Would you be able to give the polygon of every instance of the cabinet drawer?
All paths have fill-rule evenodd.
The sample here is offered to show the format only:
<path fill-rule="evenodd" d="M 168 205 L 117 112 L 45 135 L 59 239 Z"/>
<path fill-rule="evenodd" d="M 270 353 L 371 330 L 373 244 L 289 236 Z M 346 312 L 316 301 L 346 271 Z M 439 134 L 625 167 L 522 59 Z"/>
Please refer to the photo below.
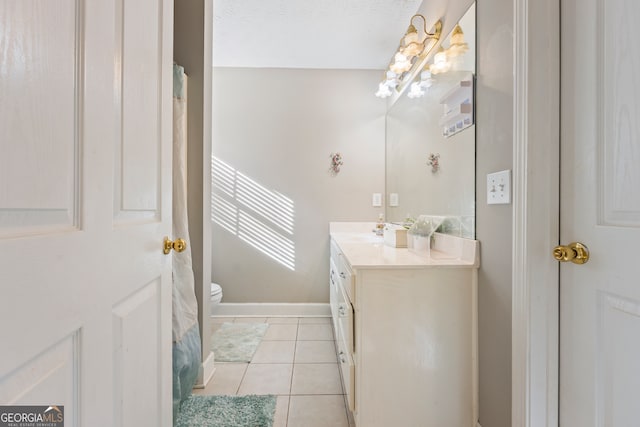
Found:
<path fill-rule="evenodd" d="M 339 287 L 341 286 L 339 278 L 338 270 L 332 257 L 330 260 L 330 307 L 334 332 L 335 335 L 338 325 L 339 311 L 338 307 L 340 302 L 339 291 Z"/>
<path fill-rule="evenodd" d="M 353 307 L 347 296 L 344 287 L 338 287 L 337 322 L 339 328 L 345 345 L 345 350 L 352 353 L 354 350 L 354 314 Z"/>
<path fill-rule="evenodd" d="M 351 269 L 342 252 L 334 240 L 331 240 L 330 247 L 330 258 L 335 264 L 339 279 L 346 291 L 349 299 L 352 303 L 354 301 L 355 291 L 355 278 L 352 273 Z"/>
<path fill-rule="evenodd" d="M 339 260 L 338 269 L 338 273 L 342 286 L 345 290 L 349 301 L 353 302 L 355 294 L 355 279 L 348 264 L 344 258 L 344 256 L 340 256 Z"/>
<path fill-rule="evenodd" d="M 349 302 L 343 302 L 338 305 L 338 326 L 340 329 L 340 333 L 344 342 L 344 349 L 350 353 L 354 352 L 353 339 L 353 308 Z"/>
<path fill-rule="evenodd" d="M 339 331 L 337 341 L 338 361 L 343 382 L 344 388 L 344 393 L 346 394 L 348 406 L 350 411 L 355 411 L 355 365 L 353 359 L 353 354 L 344 347 L 347 347 Z"/>

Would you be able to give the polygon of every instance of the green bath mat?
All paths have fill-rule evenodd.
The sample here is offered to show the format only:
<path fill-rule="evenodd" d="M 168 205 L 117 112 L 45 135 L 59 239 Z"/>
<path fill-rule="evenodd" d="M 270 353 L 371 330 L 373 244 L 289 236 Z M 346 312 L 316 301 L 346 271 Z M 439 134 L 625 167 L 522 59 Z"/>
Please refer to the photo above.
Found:
<path fill-rule="evenodd" d="M 269 325 L 266 323 L 223 323 L 221 327 L 212 336 L 212 341 L 211 348 L 214 353 L 215 360 L 222 362 L 250 362 Z"/>
<path fill-rule="evenodd" d="M 271 395 L 221 396 L 212 396 L 192 395 L 182 403 L 175 427 L 272 427 L 276 404 L 276 396 Z"/>

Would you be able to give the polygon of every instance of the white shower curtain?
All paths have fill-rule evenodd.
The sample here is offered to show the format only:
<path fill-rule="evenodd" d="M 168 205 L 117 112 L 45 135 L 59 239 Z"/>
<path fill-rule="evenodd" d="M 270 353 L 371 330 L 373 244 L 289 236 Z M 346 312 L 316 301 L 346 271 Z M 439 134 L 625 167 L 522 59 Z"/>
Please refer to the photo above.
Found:
<path fill-rule="evenodd" d="M 173 129 L 173 237 L 181 237 L 187 241 L 187 247 L 182 253 L 173 252 L 173 317 L 172 321 L 173 337 L 173 404 L 174 424 L 177 417 L 180 403 L 189 396 L 197 378 L 200 366 L 201 348 L 199 330 L 197 318 L 198 310 L 194 287 L 194 278 L 188 229 L 187 200 L 187 77 L 182 66 L 174 65 Z"/>

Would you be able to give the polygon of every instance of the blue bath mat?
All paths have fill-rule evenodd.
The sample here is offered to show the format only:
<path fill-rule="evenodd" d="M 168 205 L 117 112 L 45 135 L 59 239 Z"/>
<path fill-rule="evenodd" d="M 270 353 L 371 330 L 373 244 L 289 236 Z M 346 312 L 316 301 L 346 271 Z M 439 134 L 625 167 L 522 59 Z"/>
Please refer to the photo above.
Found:
<path fill-rule="evenodd" d="M 272 427 L 276 404 L 276 396 L 270 395 L 222 396 L 213 396 L 191 395 L 181 406 L 175 427 Z"/>

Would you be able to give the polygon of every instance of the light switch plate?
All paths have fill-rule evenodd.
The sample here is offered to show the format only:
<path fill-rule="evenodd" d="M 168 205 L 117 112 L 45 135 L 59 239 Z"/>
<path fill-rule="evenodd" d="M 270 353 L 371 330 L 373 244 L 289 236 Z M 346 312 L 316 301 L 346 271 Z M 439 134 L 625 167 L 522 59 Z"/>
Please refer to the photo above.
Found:
<path fill-rule="evenodd" d="M 373 193 L 372 198 L 372 206 L 375 207 L 381 207 L 382 205 L 382 194 L 380 193 Z"/>
<path fill-rule="evenodd" d="M 503 171 L 487 174 L 487 204 L 511 204 L 511 169 Z"/>
<path fill-rule="evenodd" d="M 389 196 L 389 206 L 392 207 L 397 207 L 399 204 L 399 200 L 398 193 L 390 193 Z"/>

